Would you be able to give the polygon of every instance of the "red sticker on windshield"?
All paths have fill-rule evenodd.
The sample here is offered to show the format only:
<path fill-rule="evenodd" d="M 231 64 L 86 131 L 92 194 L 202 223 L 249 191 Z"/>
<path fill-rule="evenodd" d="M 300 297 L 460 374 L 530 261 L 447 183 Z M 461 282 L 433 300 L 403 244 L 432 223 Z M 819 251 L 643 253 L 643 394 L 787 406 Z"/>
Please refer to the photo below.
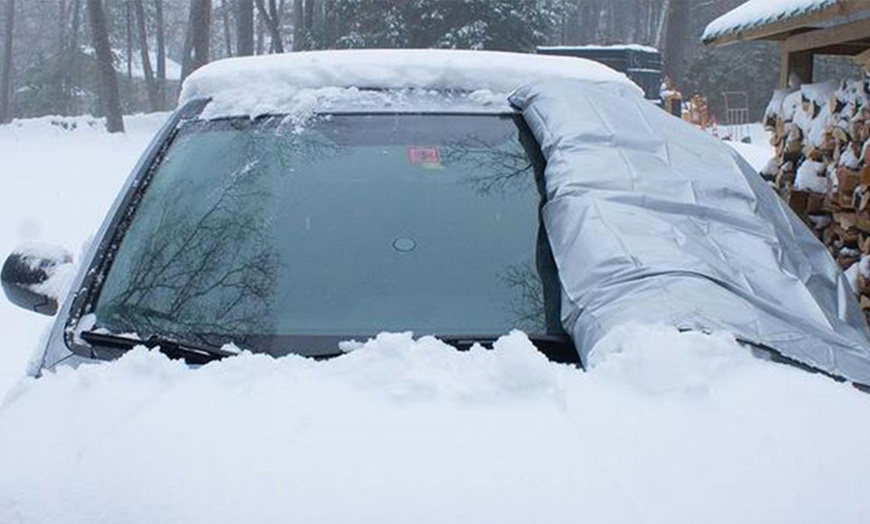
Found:
<path fill-rule="evenodd" d="M 408 160 L 411 165 L 419 165 L 425 168 L 436 168 L 441 167 L 440 154 L 439 149 L 435 147 L 422 147 L 410 146 L 408 149 Z"/>

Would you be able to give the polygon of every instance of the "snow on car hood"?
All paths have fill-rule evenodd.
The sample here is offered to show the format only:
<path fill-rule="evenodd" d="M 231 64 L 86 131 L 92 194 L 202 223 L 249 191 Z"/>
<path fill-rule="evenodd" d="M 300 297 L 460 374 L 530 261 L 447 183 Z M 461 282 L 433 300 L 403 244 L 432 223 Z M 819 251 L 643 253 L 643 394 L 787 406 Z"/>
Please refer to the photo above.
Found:
<path fill-rule="evenodd" d="M 602 87 L 586 81 L 542 81 L 519 89 L 510 99 L 523 113 L 546 158 L 547 203 L 543 215 L 563 287 L 563 323 L 586 361 L 598 342 L 614 328 L 627 322 L 663 323 L 683 329 L 728 331 L 747 341 L 772 347 L 782 354 L 819 369 L 864 384 L 870 384 L 870 342 L 864 317 L 846 281 L 825 248 L 760 178 L 737 154 L 715 139 L 670 116 L 631 91 L 617 86 Z"/>
<path fill-rule="evenodd" d="M 544 78 L 579 79 L 600 83 L 616 83 L 641 93 L 640 89 L 623 74 L 594 61 L 577 58 L 489 51 L 414 49 L 383 49 L 379 50 L 347 50 L 299 52 L 264 56 L 231 58 L 210 63 L 194 72 L 184 82 L 178 105 L 197 98 L 211 98 L 203 118 L 268 114 L 287 114 L 318 99 L 346 98 L 367 89 L 385 90 L 422 89 L 445 91 L 488 92 L 506 95 L 523 84 Z M 354 88 L 354 92 L 342 93 L 334 88 Z"/>
<path fill-rule="evenodd" d="M 502 338 L 495 349 L 459 352 L 431 338 L 412 340 L 410 334 L 381 335 L 350 354 L 328 361 L 246 354 L 194 368 L 139 347 L 116 361 L 73 369 L 65 367 L 19 384 L 0 406 L 0 522 L 13 524 L 42 523 L 282 523 L 485 522 L 512 523 L 585 521 L 618 523 L 727 522 L 865 522 L 870 510 L 870 454 L 866 453 L 870 431 L 870 396 L 822 376 L 756 359 L 726 334 L 680 333 L 669 327 L 626 326 L 604 341 L 595 366 L 588 373 L 547 361 L 520 332 Z"/>

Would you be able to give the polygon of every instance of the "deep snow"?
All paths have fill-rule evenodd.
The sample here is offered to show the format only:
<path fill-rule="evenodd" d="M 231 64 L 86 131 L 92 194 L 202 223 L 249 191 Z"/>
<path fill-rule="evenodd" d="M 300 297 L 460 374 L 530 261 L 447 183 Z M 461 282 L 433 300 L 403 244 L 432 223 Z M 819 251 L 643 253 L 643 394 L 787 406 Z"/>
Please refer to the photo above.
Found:
<path fill-rule="evenodd" d="M 319 363 L 292 356 L 278 359 L 247 353 L 194 370 L 141 348 L 114 362 L 51 373 L 39 379 L 22 378 L 23 367 L 50 318 L 29 314 L 0 299 L 0 328 L 4 333 L 0 362 L 0 419 L 0 523 L 59 522 L 526 522 L 870 522 L 870 396 L 820 375 L 754 358 L 725 334 L 680 333 L 666 327 L 626 326 L 606 339 L 593 354 L 596 366 L 587 372 L 547 362 L 519 332 L 504 337 L 495 349 L 457 352 L 432 339 L 413 340 L 409 334 L 384 335 L 341 358 Z M 98 225 L 137 156 L 165 115 L 127 118 L 130 134 L 113 137 L 77 118 L 78 130 L 66 131 L 42 119 L 0 127 L 0 149 L 5 173 L 0 199 L 0 255 L 24 241 L 59 243 L 77 252 Z"/>
<path fill-rule="evenodd" d="M 110 135 L 105 133 L 102 121 L 87 117 L 67 118 L 55 117 L 21 120 L 0 127 L 0 163 L 2 167 L 2 189 L 0 193 L 0 258 L 4 259 L 18 245 L 35 242 L 62 246 L 72 252 L 76 260 L 100 224 L 127 175 L 159 126 L 164 122 L 168 114 L 152 114 L 125 118 L 127 134 Z M 51 321 L 48 317 L 26 312 L 8 302 L 5 297 L 0 297 L 0 325 L 4 350 L 0 350 L 0 396 L 19 378 L 38 340 Z"/>
<path fill-rule="evenodd" d="M 870 432 L 870 397 L 826 378 L 754 359 L 725 335 L 680 334 L 671 329 L 631 327 L 613 337 L 610 352 L 595 355 L 600 364 L 589 373 L 548 362 L 518 333 L 502 339 L 494 351 L 457 352 L 430 338 L 413 342 L 409 335 L 385 335 L 349 355 L 326 362 L 244 355 L 194 369 L 140 349 L 115 362 L 24 380 L 11 392 L 0 410 L 0 522 L 333 522 L 710 522 L 866 522 L 870 515 Z"/>

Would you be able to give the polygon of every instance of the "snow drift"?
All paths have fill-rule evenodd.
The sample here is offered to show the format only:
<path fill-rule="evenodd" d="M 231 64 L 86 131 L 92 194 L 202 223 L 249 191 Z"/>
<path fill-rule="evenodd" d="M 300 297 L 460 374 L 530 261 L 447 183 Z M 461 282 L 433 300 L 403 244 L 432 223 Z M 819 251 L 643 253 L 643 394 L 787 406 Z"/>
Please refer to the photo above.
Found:
<path fill-rule="evenodd" d="M 176 522 L 494 522 L 505 523 L 598 521 L 607 522 L 865 522 L 870 515 L 870 417 L 870 396 L 823 377 L 756 359 L 725 334 L 680 333 L 668 327 L 625 326 L 598 348 L 595 367 L 588 373 L 546 361 L 520 332 L 504 336 L 492 350 L 457 351 L 431 338 L 413 340 L 410 334 L 381 335 L 350 354 L 323 363 L 292 356 L 277 359 L 248 353 L 196 369 L 140 348 L 111 363 L 59 369 L 39 379 L 25 379 L 0 406 L 0 523 Z"/>

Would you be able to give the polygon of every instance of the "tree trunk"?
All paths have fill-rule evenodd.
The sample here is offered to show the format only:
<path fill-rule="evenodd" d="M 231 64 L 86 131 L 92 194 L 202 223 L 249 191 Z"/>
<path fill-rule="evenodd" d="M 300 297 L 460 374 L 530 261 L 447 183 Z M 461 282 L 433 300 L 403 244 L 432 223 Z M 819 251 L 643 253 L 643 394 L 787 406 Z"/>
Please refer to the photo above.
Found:
<path fill-rule="evenodd" d="M 337 34 L 337 18 L 335 0 L 323 0 L 323 22 L 322 37 L 324 46 L 331 46 L 338 37 Z"/>
<path fill-rule="evenodd" d="M 319 0 L 315 5 L 313 16 L 313 24 L 310 30 L 309 40 L 311 49 L 322 47 L 322 43 L 314 40 L 322 40 L 325 30 L 325 24 L 326 20 L 325 11 L 327 4 L 323 0 Z"/>
<path fill-rule="evenodd" d="M 686 43 L 689 30 L 688 26 L 689 18 L 690 0 L 670 0 L 667 12 L 667 24 L 664 43 L 663 66 L 665 74 L 669 76 L 673 84 L 677 89 L 682 84 L 685 67 L 685 59 Z"/>
<path fill-rule="evenodd" d="M 58 94 L 57 105 L 62 115 L 69 114 L 69 95 L 70 89 L 67 72 L 67 51 L 68 47 L 67 36 L 67 32 L 69 9 L 72 4 L 67 4 L 66 0 L 59 0 L 58 5 L 59 16 L 58 17 L 58 43 L 56 55 L 58 76 Z"/>
<path fill-rule="evenodd" d="M 155 6 L 156 22 L 156 28 L 157 48 L 156 52 L 157 64 L 158 102 L 161 110 L 166 109 L 166 62 L 165 39 L 163 12 L 163 0 L 156 0 Z"/>
<path fill-rule="evenodd" d="M 225 49 L 227 58 L 233 56 L 232 47 L 232 42 L 229 18 L 229 8 L 227 4 L 227 0 L 221 0 L 221 9 L 220 7 L 226 49 Z"/>
<path fill-rule="evenodd" d="M 303 49 L 304 37 L 305 32 L 304 25 L 304 0 L 293 0 L 292 12 L 293 26 L 293 51 L 298 51 Z"/>
<path fill-rule="evenodd" d="M 70 30 L 69 43 L 64 52 L 63 76 L 65 85 L 66 107 L 67 114 L 78 114 L 81 110 L 77 103 L 77 97 L 74 93 L 74 87 L 79 84 L 78 78 L 74 77 L 74 72 L 78 71 L 76 67 L 79 51 L 79 31 L 81 23 L 81 0 L 73 0 L 72 11 L 72 24 Z"/>
<path fill-rule="evenodd" d="M 258 55 L 262 55 L 264 52 L 264 42 L 265 38 L 264 33 L 264 24 L 262 15 L 258 14 L 256 17 L 256 48 L 255 53 Z"/>
<path fill-rule="evenodd" d="M 190 73 L 208 62 L 210 14 L 211 10 L 211 0 L 191 0 L 188 25 L 185 36 L 182 67 L 182 81 L 186 78 Z"/>
<path fill-rule="evenodd" d="M 192 66 L 193 71 L 209 62 L 210 26 L 211 4 L 211 0 L 192 0 L 191 9 L 191 34 L 193 57 Z"/>
<path fill-rule="evenodd" d="M 606 43 L 610 44 L 614 42 L 626 42 L 622 33 L 623 29 L 622 24 L 617 27 L 616 18 L 616 14 L 617 4 L 612 3 L 606 7 L 607 18 L 606 16 L 607 25 L 606 38 Z"/>
<path fill-rule="evenodd" d="M 107 130 L 111 133 L 124 131 L 124 127 L 118 89 L 118 84 L 113 62 L 104 10 L 101 0 L 87 0 L 87 5 L 90 21 L 92 38 L 98 64 L 100 80 L 100 98 L 106 118 Z"/>
<path fill-rule="evenodd" d="M 657 14 L 656 28 L 654 34 L 653 46 L 657 48 L 661 49 L 663 36 L 665 25 L 664 23 L 670 8 L 670 0 L 663 0 L 664 4 L 662 10 L 663 14 Z"/>
<path fill-rule="evenodd" d="M 314 32 L 315 14 L 317 10 L 317 4 L 315 0 L 304 0 L 304 7 L 303 18 L 304 32 L 303 37 L 304 39 L 302 44 L 305 49 L 313 49 L 313 38 Z"/>
<path fill-rule="evenodd" d="M 583 44 L 590 44 L 598 42 L 598 34 L 601 10 L 598 0 L 592 0 L 581 4 L 582 11 L 580 21 L 580 39 Z"/>
<path fill-rule="evenodd" d="M 237 56 L 250 56 L 254 54 L 254 15 L 253 11 L 254 7 L 253 0 L 236 0 L 237 47 Z"/>
<path fill-rule="evenodd" d="M 576 4 L 569 5 L 566 17 L 564 36 L 564 45 L 577 45 L 581 40 L 580 32 L 581 14 L 581 6 Z"/>
<path fill-rule="evenodd" d="M 643 3 L 637 6 L 638 11 L 635 16 L 633 31 L 633 42 L 641 44 L 649 44 L 648 34 L 645 29 L 648 24 L 649 2 L 648 0 L 644 0 Z"/>
<path fill-rule="evenodd" d="M 635 21 L 637 11 L 640 7 L 639 3 L 618 2 L 613 6 L 615 21 L 617 25 L 618 37 L 618 41 L 632 44 L 637 43 L 635 32 Z"/>
<path fill-rule="evenodd" d="M 149 103 L 149 107 L 151 111 L 158 111 L 159 107 L 159 98 L 157 86 L 154 76 L 148 49 L 146 24 L 144 8 L 142 0 L 132 0 L 134 4 L 134 8 L 138 33 L 140 55 Z"/>
<path fill-rule="evenodd" d="M 183 44 L 182 61 L 182 66 L 181 79 L 182 81 L 188 77 L 192 70 L 192 29 L 189 23 L 185 30 L 185 36 Z"/>
<path fill-rule="evenodd" d="M 304 24 L 306 32 L 306 36 L 310 38 L 314 25 L 314 21 L 316 6 L 315 0 L 305 0 L 304 7 Z"/>
<path fill-rule="evenodd" d="M 125 5 L 126 39 L 127 52 L 126 53 L 128 85 L 132 87 L 132 64 L 133 44 L 131 7 L 130 6 L 131 0 L 126 0 Z"/>
<path fill-rule="evenodd" d="M 274 2 L 274 0 L 270 0 L 270 6 L 272 13 L 267 12 L 266 8 L 262 0 L 255 0 L 255 4 L 270 33 L 271 41 L 271 50 L 276 53 L 284 53 L 284 48 L 280 28 L 280 22 L 277 11 L 277 7 Z"/>
<path fill-rule="evenodd" d="M 12 114 L 10 97 L 12 90 L 12 49 L 14 22 L 15 0 L 6 0 L 6 7 L 5 16 L 6 20 L 5 29 L 5 38 L 3 54 L 2 70 L 0 70 L 0 123 L 6 123 L 12 120 Z"/>
<path fill-rule="evenodd" d="M 59 0 L 58 11 L 59 11 L 58 22 L 58 49 L 57 56 L 62 58 L 66 45 L 66 30 L 68 10 L 67 11 L 68 6 L 65 0 Z"/>

